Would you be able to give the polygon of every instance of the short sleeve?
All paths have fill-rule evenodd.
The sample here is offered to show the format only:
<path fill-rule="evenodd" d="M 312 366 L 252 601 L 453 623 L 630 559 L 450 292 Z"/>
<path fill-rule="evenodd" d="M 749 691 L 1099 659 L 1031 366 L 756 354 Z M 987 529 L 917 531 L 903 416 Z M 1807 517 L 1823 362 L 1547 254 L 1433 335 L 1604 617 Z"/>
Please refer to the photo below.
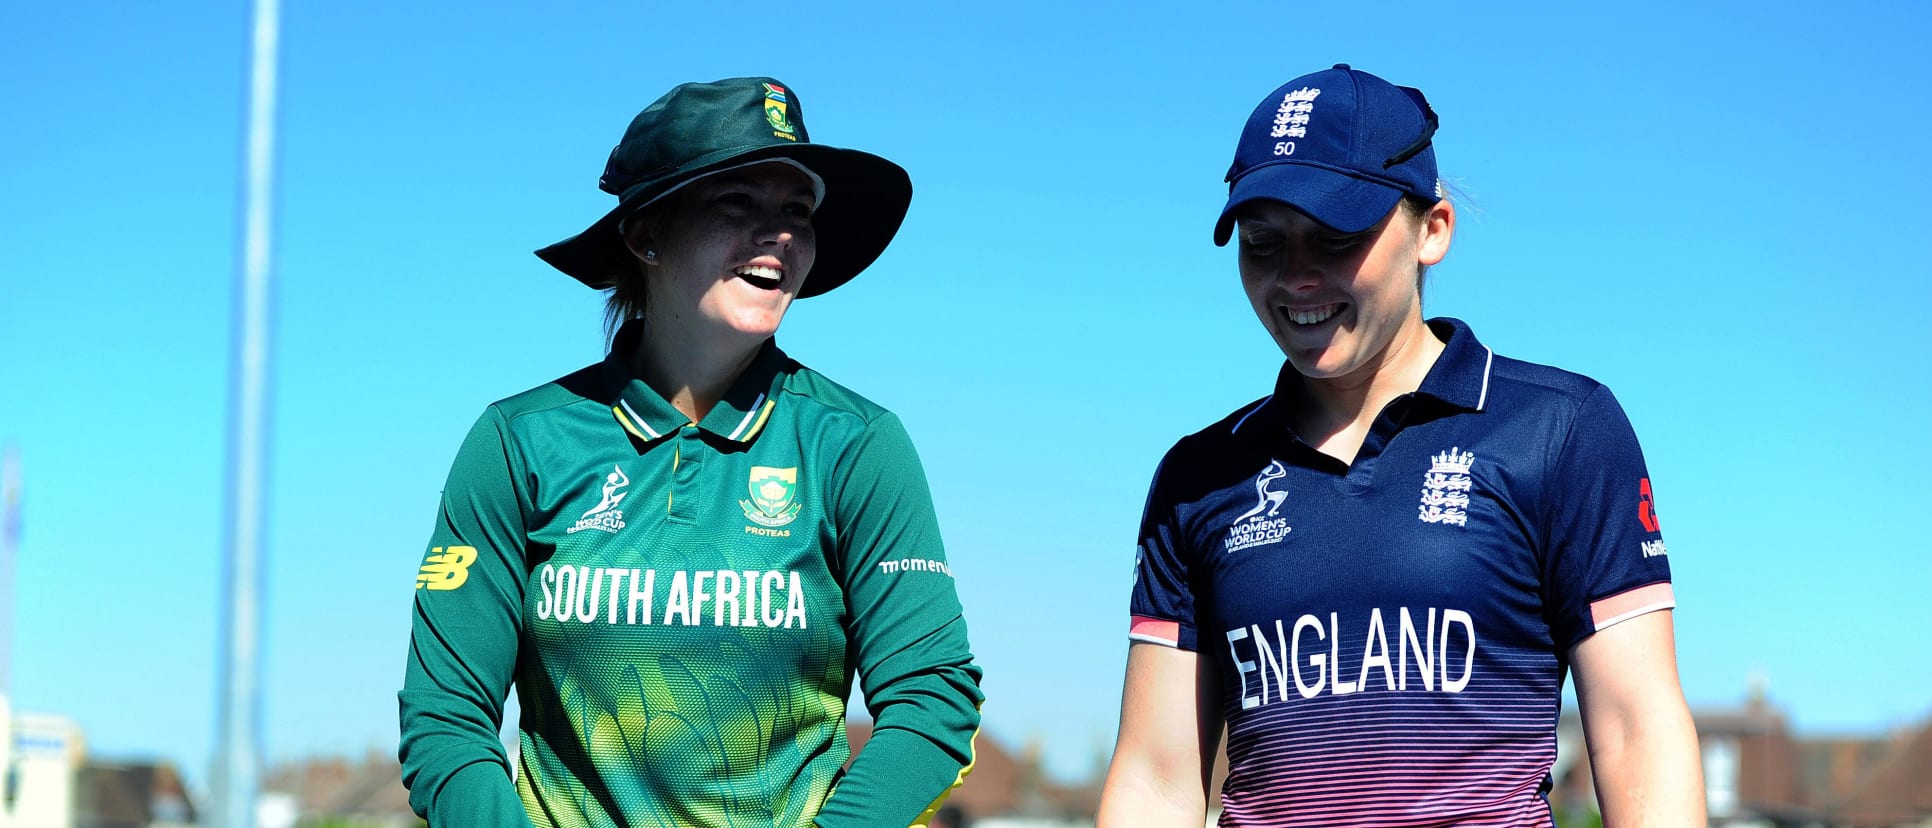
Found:
<path fill-rule="evenodd" d="M 531 825 L 514 787 L 508 760 L 498 735 L 517 658 L 524 577 L 524 501 L 516 482 L 522 478 L 502 414 L 492 407 L 474 425 L 452 465 L 429 546 L 416 577 L 412 635 L 400 701 L 402 771 L 412 808 L 433 826 L 526 826 Z"/>
<path fill-rule="evenodd" d="M 1141 521 L 1135 561 L 1135 575 L 1130 604 L 1130 640 L 1148 642 L 1193 651 L 1197 650 L 1194 603 L 1191 577 L 1191 550 L 1178 524 L 1175 499 L 1171 493 L 1175 488 L 1172 469 L 1174 452 L 1170 452 L 1155 472 Z"/>
<path fill-rule="evenodd" d="M 980 722 L 980 668 L 972 661 L 966 626 L 923 469 L 908 435 L 896 417 L 888 413 L 872 421 L 835 468 L 838 567 L 849 611 L 850 660 L 857 670 L 874 723 L 873 734 L 817 817 L 820 826 L 920 825 L 961 780 L 973 762 L 973 740 Z"/>
<path fill-rule="evenodd" d="M 1652 484 L 1639 445 L 1628 418 L 1607 387 L 1599 386 L 1584 399 L 1552 465 L 1543 505 L 1547 530 L 1544 588 L 1555 645 L 1565 651 L 1593 633 L 1631 617 L 1675 607 L 1668 560 L 1659 525 Z"/>

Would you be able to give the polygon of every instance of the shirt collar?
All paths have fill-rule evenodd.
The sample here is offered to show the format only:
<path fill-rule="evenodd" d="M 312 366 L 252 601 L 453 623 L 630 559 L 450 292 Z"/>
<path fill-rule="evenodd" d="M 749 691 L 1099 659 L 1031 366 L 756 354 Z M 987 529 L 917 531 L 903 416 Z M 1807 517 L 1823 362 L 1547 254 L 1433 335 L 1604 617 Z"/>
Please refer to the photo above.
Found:
<path fill-rule="evenodd" d="M 621 327 L 601 368 L 606 382 L 616 390 L 612 414 L 630 435 L 645 443 L 658 441 L 691 424 L 688 418 L 632 372 L 629 362 L 641 342 L 643 323 L 635 319 Z M 731 441 L 748 445 L 767 425 L 790 358 L 769 338 L 724 396 L 697 425 L 704 430 Z"/>
<path fill-rule="evenodd" d="M 1448 317 L 1440 317 L 1428 321 L 1429 328 L 1445 340 L 1445 348 L 1425 377 L 1417 392 L 1470 411 L 1482 411 L 1486 407 L 1493 364 L 1493 353 L 1475 337 L 1468 326 L 1460 320 Z"/>
<path fill-rule="evenodd" d="M 1445 341 L 1444 350 L 1425 376 L 1417 393 L 1469 411 L 1483 411 L 1486 406 L 1494 354 L 1477 339 L 1465 322 L 1449 317 L 1439 317 L 1426 322 L 1431 330 Z M 1265 420 L 1271 427 L 1288 423 L 1288 412 L 1300 403 L 1305 393 L 1302 377 L 1289 361 L 1284 360 L 1273 394 L 1237 421 L 1234 430 L 1239 432 L 1254 419 Z"/>

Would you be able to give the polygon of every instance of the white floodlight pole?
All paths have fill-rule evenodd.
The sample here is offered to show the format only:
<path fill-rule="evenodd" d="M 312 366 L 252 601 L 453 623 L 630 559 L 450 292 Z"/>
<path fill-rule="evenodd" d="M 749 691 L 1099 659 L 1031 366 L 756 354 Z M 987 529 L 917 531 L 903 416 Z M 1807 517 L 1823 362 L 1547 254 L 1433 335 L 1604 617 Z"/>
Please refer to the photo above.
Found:
<path fill-rule="evenodd" d="M 13 734 L 11 702 L 11 669 L 13 649 L 13 618 L 17 589 L 15 582 L 16 562 L 22 525 L 22 477 L 18 449 L 11 443 L 0 448 L 0 774 L 10 778 L 13 771 Z M 8 828 L 14 824 L 10 800 L 0 791 L 0 828 Z"/>
<path fill-rule="evenodd" d="M 22 475 L 18 447 L 10 443 L 0 448 L 0 698 L 10 698 L 12 690 L 13 619 L 17 588 L 15 582 L 16 562 L 22 522 Z M 0 737 L 11 740 L 10 731 L 0 730 Z"/>
<path fill-rule="evenodd" d="M 271 329 L 271 220 L 277 56 L 279 33 L 279 0 L 254 0 L 241 261 L 236 287 L 230 398 L 228 496 L 219 674 L 219 708 L 211 796 L 212 828 L 253 828 L 260 761 L 260 644 L 265 528 Z"/>

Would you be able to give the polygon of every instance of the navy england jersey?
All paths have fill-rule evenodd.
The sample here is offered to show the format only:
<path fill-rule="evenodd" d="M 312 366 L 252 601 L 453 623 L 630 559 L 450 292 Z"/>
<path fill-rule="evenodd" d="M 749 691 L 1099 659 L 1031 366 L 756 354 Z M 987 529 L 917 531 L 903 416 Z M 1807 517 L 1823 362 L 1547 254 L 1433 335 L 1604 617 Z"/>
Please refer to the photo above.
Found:
<path fill-rule="evenodd" d="M 1430 321 L 1447 346 L 1418 391 L 1395 400 L 1378 416 L 1352 466 L 1320 453 L 1298 439 L 1288 424 L 1302 385 L 1292 366 L 1285 364 L 1275 394 L 1180 442 L 1165 456 L 1152 485 L 1140 536 L 1130 638 L 1198 652 L 1215 663 L 1228 730 L 1229 775 L 1222 793 L 1224 826 L 1550 824 L 1545 782 L 1555 757 L 1555 728 L 1569 649 L 1590 634 L 1633 616 L 1674 606 L 1667 559 L 1639 446 L 1625 415 L 1606 387 L 1574 373 L 1492 355 L 1459 320 Z"/>

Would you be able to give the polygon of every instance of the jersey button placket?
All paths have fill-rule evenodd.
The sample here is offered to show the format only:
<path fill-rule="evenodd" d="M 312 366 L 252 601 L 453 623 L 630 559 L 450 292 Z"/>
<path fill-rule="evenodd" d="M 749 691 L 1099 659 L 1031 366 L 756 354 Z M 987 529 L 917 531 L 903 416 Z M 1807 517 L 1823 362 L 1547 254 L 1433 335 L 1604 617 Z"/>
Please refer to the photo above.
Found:
<path fill-rule="evenodd" d="M 699 484 L 702 474 L 706 449 L 699 427 L 693 425 L 687 425 L 679 429 L 675 438 L 672 480 L 669 507 L 669 519 L 678 522 L 692 522 L 697 511 L 703 505 L 698 502 L 702 491 Z"/>

